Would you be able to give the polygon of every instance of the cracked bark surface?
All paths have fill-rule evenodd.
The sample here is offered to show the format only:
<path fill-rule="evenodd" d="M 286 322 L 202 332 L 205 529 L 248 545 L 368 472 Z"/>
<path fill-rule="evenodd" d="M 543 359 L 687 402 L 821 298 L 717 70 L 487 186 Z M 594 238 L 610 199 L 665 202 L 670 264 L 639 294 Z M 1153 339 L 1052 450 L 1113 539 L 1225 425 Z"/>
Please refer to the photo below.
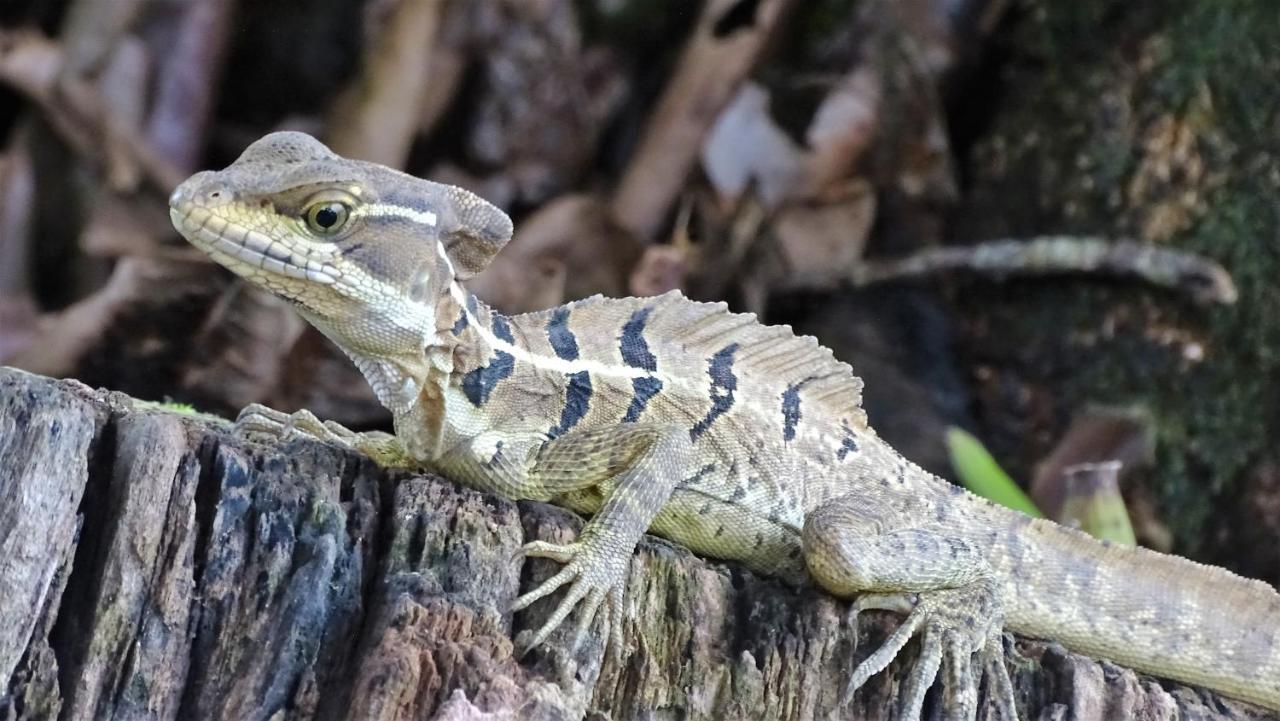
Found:
<path fill-rule="evenodd" d="M 512 638 L 549 615 L 557 595 L 514 617 L 505 609 L 520 592 L 556 571 L 549 560 L 511 561 L 524 539 L 569 540 L 581 524 L 573 515 L 539 503 L 514 503 L 464 489 L 440 477 L 385 472 L 365 459 L 304 440 L 266 447 L 232 437 L 227 423 L 138 407 L 125 396 L 0 367 L 0 719 L 632 719 L 891 719 L 900 680 L 914 657 L 914 645 L 841 711 L 835 704 L 853 663 L 878 645 L 898 621 L 888 614 L 866 614 L 855 635 L 840 622 L 846 606 L 812 589 L 794 589 L 647 537 L 632 561 L 625 611 L 627 649 L 619 662 L 603 655 L 600 625 L 574 657 L 566 655 L 567 628 L 522 661 L 514 658 Z M 1023 719 L 1276 719 L 1274 714 L 1067 652 L 1057 645 L 1008 637 L 1006 651 Z"/>

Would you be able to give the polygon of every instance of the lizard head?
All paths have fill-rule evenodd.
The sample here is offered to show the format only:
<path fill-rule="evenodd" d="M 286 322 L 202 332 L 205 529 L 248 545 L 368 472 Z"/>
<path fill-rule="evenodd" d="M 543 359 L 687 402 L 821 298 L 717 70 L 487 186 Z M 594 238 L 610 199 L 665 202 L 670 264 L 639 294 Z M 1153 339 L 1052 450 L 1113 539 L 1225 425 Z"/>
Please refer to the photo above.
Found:
<path fill-rule="evenodd" d="M 435 341 L 438 303 L 452 302 L 451 285 L 481 271 L 512 235 L 512 222 L 501 210 L 463 189 L 422 180 L 378 164 L 341 158 L 308 134 L 277 131 L 250 145 L 236 161 L 223 170 L 197 173 L 179 186 L 170 197 L 170 218 L 180 233 L 214 260 L 258 286 L 295 303 L 309 320 L 347 350 L 383 357 L 420 351 Z"/>

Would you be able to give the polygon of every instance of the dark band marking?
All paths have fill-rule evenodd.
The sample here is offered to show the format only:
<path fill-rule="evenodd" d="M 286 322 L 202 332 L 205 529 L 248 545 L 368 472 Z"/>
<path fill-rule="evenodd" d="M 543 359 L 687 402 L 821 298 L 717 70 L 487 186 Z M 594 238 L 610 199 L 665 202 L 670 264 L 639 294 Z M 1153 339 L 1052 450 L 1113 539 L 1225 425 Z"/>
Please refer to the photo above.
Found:
<path fill-rule="evenodd" d="M 509 324 L 508 318 L 500 313 L 493 311 L 491 313 L 491 324 L 494 335 L 500 339 L 510 344 L 514 344 L 515 340 Z"/>
<path fill-rule="evenodd" d="M 624 325 L 619 340 L 619 350 L 625 365 L 656 373 L 657 367 L 656 359 L 650 350 L 643 333 L 652 308 L 646 306 L 634 312 Z M 636 422 L 646 409 L 648 402 L 662 390 L 664 384 L 657 377 L 641 377 L 632 379 L 633 397 L 621 422 L 628 423 Z"/>
<path fill-rule="evenodd" d="M 852 430 L 846 421 L 842 421 L 844 432 L 840 447 L 837 451 L 837 460 L 843 461 L 849 453 L 858 453 L 858 446 Z"/>
<path fill-rule="evenodd" d="M 694 485 L 700 482 L 716 470 L 716 464 L 712 463 L 703 466 L 693 475 L 682 480 L 679 484 L 680 487 L 684 487 Z"/>
<path fill-rule="evenodd" d="M 789 385 L 782 395 L 781 410 L 784 422 L 784 441 L 790 441 L 794 439 L 797 426 L 802 417 L 800 392 L 806 384 L 814 380 L 816 376 L 810 376 L 799 382 Z"/>
<path fill-rule="evenodd" d="M 496 350 L 488 365 L 477 368 L 464 375 L 462 383 L 462 390 L 470 402 L 477 407 L 482 406 L 488 399 L 493 390 L 499 382 L 512 374 L 514 367 L 514 357 L 508 353 Z"/>
<path fill-rule="evenodd" d="M 547 335 L 552 348 L 558 357 L 565 360 L 576 360 L 579 356 L 579 348 L 575 336 L 568 326 L 568 322 L 570 314 L 569 307 L 560 307 L 553 312 L 546 326 Z"/>
<path fill-rule="evenodd" d="M 716 419 L 731 409 L 735 401 L 734 395 L 737 385 L 737 379 L 733 372 L 733 356 L 739 347 L 739 343 L 731 343 L 718 352 L 709 360 L 707 372 L 711 380 L 710 392 L 712 405 L 704 418 L 696 423 L 690 430 L 690 438 L 695 441 L 710 428 Z"/>
<path fill-rule="evenodd" d="M 511 375 L 514 369 L 514 357 L 509 353 L 496 349 L 488 364 L 470 371 L 463 377 L 462 389 L 468 400 L 478 408 L 485 403 L 498 383 Z M 514 338 L 506 317 L 494 311 L 491 315 L 492 330 L 495 336 L 508 343 L 514 344 Z"/>
<path fill-rule="evenodd" d="M 623 361 L 629 366 L 653 372 L 657 370 L 656 359 L 649 348 L 643 332 L 652 308 L 645 307 L 634 312 L 623 328 L 620 338 L 620 351 Z"/>
<path fill-rule="evenodd" d="M 467 313 L 463 310 L 460 309 L 459 317 L 457 319 L 451 329 L 451 333 L 456 336 L 465 331 L 469 323 Z"/>
<path fill-rule="evenodd" d="M 644 377 L 632 379 L 633 396 L 622 422 L 627 423 L 632 423 L 637 421 L 646 408 L 649 400 L 658 394 L 663 386 L 662 381 L 655 377 Z"/>
<path fill-rule="evenodd" d="M 556 438 L 574 427 L 587 413 L 593 390 L 589 372 L 585 371 L 569 374 L 565 395 L 565 400 L 559 423 L 548 431 L 548 435 L 552 438 Z"/>
<path fill-rule="evenodd" d="M 797 425 L 801 417 L 800 397 L 799 392 L 802 384 L 793 384 L 786 389 L 782 395 L 782 404 L 781 408 L 784 422 L 784 441 L 790 441 L 794 439 Z"/>
<path fill-rule="evenodd" d="M 825 376 L 814 375 L 809 376 L 796 383 L 789 385 L 782 395 L 781 410 L 784 422 L 784 441 L 792 441 L 796 434 L 796 429 L 802 418 L 800 392 L 811 382 L 831 377 L 830 373 Z"/>

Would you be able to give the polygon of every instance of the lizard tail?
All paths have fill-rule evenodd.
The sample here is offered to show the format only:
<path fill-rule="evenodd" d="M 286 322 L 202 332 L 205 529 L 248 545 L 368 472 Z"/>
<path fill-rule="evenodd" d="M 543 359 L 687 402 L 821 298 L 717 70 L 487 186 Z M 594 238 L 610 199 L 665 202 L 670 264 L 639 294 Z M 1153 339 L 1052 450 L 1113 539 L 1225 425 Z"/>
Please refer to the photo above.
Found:
<path fill-rule="evenodd" d="M 1108 659 L 1156 675 L 1206 687 L 1275 710 L 1280 710 L 1280 593 L 1266 583 L 1241 577 L 1222 569 L 1145 549 L 1100 542 L 1080 532 L 1050 522 L 1024 518 L 1015 532 L 992 540 L 1006 547 L 991 555 L 1007 566 L 1005 578 L 1016 579 L 1008 589 L 1007 628 L 1026 635 L 1052 638 L 1079 652 Z"/>

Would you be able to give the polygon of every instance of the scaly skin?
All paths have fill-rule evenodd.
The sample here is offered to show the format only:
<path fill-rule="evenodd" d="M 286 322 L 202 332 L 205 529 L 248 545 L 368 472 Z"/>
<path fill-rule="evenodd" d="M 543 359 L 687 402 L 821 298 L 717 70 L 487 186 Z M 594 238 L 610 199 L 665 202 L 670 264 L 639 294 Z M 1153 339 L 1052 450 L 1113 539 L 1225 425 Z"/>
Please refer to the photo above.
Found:
<path fill-rule="evenodd" d="M 945 666 L 947 711 L 967 719 L 976 715 L 978 682 L 985 673 L 1002 716 L 1016 718 L 999 638 L 1005 628 L 1280 710 L 1280 595 L 1262 583 L 1170 556 L 1100 543 L 1080 533 L 993 506 L 918 469 L 877 438 L 860 408 L 860 381 L 813 340 L 673 293 L 654 298 L 592 299 L 509 319 L 476 300 L 457 282 L 480 272 L 511 235 L 511 221 L 500 211 L 464 190 L 423 181 L 378 165 L 342 159 L 305 134 L 277 132 L 258 141 L 224 171 L 193 175 L 170 198 L 173 223 L 188 240 L 236 273 L 286 299 L 351 357 L 395 418 L 395 435 L 353 433 L 303 412 L 289 416 L 260 407 L 247 408 L 238 424 L 244 432 L 301 432 L 365 452 L 383 464 L 435 470 L 480 490 L 555 503 L 594 516 L 572 544 L 529 543 L 523 552 L 565 563 L 559 574 L 516 601 L 517 610 L 568 585 L 558 608 L 529 644 L 538 645 L 580 604 L 577 640 L 601 607 L 610 617 L 614 652 L 622 646 L 617 619 L 627 564 L 640 536 L 648 529 L 708 556 L 731 560 L 794 583 L 817 582 L 837 596 L 857 599 L 852 610 L 889 609 L 908 614 L 899 630 L 852 673 L 848 694 L 888 664 L 912 635 L 922 635 L 921 657 L 903 693 L 903 718 L 918 719 L 925 693 Z"/>

